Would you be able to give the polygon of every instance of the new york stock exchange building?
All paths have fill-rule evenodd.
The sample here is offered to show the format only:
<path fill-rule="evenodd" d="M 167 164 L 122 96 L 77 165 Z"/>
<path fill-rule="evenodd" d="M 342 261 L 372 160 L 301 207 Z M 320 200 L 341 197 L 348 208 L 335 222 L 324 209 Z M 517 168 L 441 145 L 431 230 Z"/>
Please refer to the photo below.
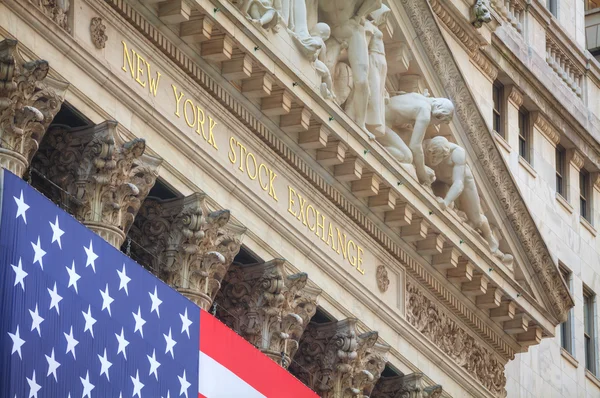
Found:
<path fill-rule="evenodd" d="M 596 294 L 600 294 L 600 118 L 600 64 L 594 57 L 600 48 L 600 5 L 591 0 L 207 0 L 0 0 L 0 163 L 5 173 L 15 174 L 91 230 L 240 335 L 321 397 L 421 398 L 432 397 L 600 397 L 599 315 Z M 41 247 L 51 247 L 49 237 L 41 236 Z M 31 258 L 23 257 L 23 267 L 31 266 Z M 46 378 L 46 367 L 36 377 Z"/>

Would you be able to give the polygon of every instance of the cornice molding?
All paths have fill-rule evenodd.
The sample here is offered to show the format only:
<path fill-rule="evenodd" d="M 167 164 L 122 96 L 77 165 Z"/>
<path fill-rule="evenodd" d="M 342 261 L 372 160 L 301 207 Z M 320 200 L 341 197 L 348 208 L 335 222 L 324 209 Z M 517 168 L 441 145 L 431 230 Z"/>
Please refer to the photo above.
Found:
<path fill-rule="evenodd" d="M 554 146 L 558 145 L 560 141 L 560 134 L 558 130 L 543 116 L 541 112 L 533 112 L 532 119 L 534 124 Z"/>
<path fill-rule="evenodd" d="M 524 247 L 530 263 L 545 291 L 551 308 L 554 314 L 561 322 L 566 320 L 567 311 L 574 305 L 572 298 L 529 211 L 506 164 L 501 155 L 490 131 L 461 73 L 447 44 L 441 37 L 441 33 L 434 18 L 430 18 L 431 12 L 426 0 L 400 0 L 434 69 L 456 107 L 456 115 L 468 136 L 478 160 L 482 166 L 492 188 L 496 193 L 515 232 Z"/>

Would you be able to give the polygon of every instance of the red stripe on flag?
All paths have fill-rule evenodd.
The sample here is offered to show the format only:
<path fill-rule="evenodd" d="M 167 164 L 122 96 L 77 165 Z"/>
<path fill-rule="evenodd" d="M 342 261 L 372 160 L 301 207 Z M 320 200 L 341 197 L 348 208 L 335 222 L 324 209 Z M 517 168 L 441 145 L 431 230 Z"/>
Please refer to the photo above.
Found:
<path fill-rule="evenodd" d="M 203 395 L 204 394 L 199 393 L 198 394 L 198 398 L 208 398 Z"/>
<path fill-rule="evenodd" d="M 200 350 L 228 369 L 265 396 L 269 398 L 279 398 L 283 396 L 287 398 L 315 398 L 319 396 L 294 377 L 290 373 L 253 346 L 206 311 L 201 310 L 200 319 Z"/>

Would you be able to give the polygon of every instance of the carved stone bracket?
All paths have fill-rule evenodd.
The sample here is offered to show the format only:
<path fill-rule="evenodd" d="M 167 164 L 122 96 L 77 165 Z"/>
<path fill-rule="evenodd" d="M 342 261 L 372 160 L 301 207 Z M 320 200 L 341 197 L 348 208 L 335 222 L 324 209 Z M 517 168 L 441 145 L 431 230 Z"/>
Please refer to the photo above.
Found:
<path fill-rule="evenodd" d="M 215 300 L 217 304 L 217 316 L 239 334 L 276 362 L 287 369 L 298 348 L 300 338 L 317 309 L 317 297 L 321 290 L 306 287 L 308 277 L 306 273 L 287 275 L 284 268 L 285 260 L 276 259 L 263 263 L 244 266 L 235 264 L 231 267 Z"/>
<path fill-rule="evenodd" d="M 210 211 L 204 195 L 196 193 L 187 197 L 163 201 L 148 198 L 144 203 L 129 234 L 136 244 L 131 245 L 132 255 L 136 260 L 149 268 L 166 282 L 203 309 L 208 310 L 221 286 L 222 281 L 230 265 L 240 249 L 242 236 L 244 229 L 229 224 L 230 212 L 226 210 Z"/>
<path fill-rule="evenodd" d="M 533 122 L 535 126 L 539 128 L 539 129 L 548 139 L 554 146 L 558 145 L 560 141 L 560 134 L 544 116 L 539 112 L 533 112 Z"/>
<path fill-rule="evenodd" d="M 300 347 L 290 367 L 290 371 L 303 382 L 324 398 L 341 398 L 351 396 L 369 396 L 373 388 L 385 366 L 388 347 L 376 345 L 378 333 L 374 331 L 360 334 L 357 329 L 357 319 L 346 319 L 344 320 L 320 324 L 310 323 L 300 341 Z"/>
<path fill-rule="evenodd" d="M 584 157 L 582 153 L 573 147 L 572 149 L 567 150 L 566 158 L 578 171 L 583 167 L 584 163 Z"/>
<path fill-rule="evenodd" d="M 51 19 L 63 29 L 68 32 L 71 32 L 68 19 L 71 0 L 31 0 L 29 1 L 38 8 L 47 16 Z"/>
<path fill-rule="evenodd" d="M 426 386 L 423 373 L 418 372 L 406 375 L 389 377 L 381 377 L 375 386 L 370 398 L 438 398 L 442 395 L 443 390 L 441 385 Z"/>
<path fill-rule="evenodd" d="M 48 126 L 61 107 L 68 84 L 59 82 L 47 76 L 49 69 L 48 62 L 43 60 L 25 61 L 21 56 L 17 48 L 17 41 L 6 39 L 0 42 L 0 166 L 19 176 L 23 176 L 33 156 L 37 151 Z"/>
<path fill-rule="evenodd" d="M 74 129 L 64 126 L 57 125 L 50 128 L 33 166 L 55 184 L 61 188 L 56 197 L 78 220 L 116 247 L 120 247 L 143 201 L 154 184 L 158 173 L 158 169 L 162 160 L 145 154 L 145 140 L 138 138 L 125 143 L 118 132 L 118 122 L 107 121 L 95 126 Z"/>
<path fill-rule="evenodd" d="M 106 25 L 103 24 L 102 18 L 98 17 L 92 17 L 90 24 L 90 30 L 91 38 L 93 43 L 97 49 L 101 49 L 105 48 L 105 44 L 108 39 L 107 35 L 105 33 L 106 29 Z"/>
<path fill-rule="evenodd" d="M 458 324 L 439 308 L 414 285 L 407 282 L 406 299 L 407 306 L 406 317 L 409 322 L 443 351 L 459 366 L 463 368 L 479 381 L 490 391 L 498 396 L 504 396 L 505 392 L 506 378 L 504 372 L 504 364 L 494 357 L 491 350 L 486 348 L 463 330 Z"/>

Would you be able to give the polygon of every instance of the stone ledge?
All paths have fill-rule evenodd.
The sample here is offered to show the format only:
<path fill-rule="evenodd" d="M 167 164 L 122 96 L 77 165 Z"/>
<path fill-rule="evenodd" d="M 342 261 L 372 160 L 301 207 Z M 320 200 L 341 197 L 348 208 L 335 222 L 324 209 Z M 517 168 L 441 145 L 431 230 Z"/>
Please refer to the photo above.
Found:
<path fill-rule="evenodd" d="M 574 210 L 573 206 L 568 202 L 566 198 L 564 198 L 561 194 L 557 193 L 555 193 L 555 198 L 558 203 L 570 214 L 572 214 Z"/>
<path fill-rule="evenodd" d="M 597 235 L 597 231 L 588 220 L 580 216 L 580 224 L 591 233 L 593 237 L 596 237 Z"/>
<path fill-rule="evenodd" d="M 520 156 L 519 157 L 519 163 L 533 178 L 537 178 L 537 173 L 533 167 L 527 160 Z"/>
<path fill-rule="evenodd" d="M 586 378 L 591 382 L 597 387 L 600 388 L 600 379 L 587 369 L 585 371 Z"/>
<path fill-rule="evenodd" d="M 510 145 L 506 140 L 504 137 L 494 130 L 493 133 L 494 137 L 496 141 L 500 146 L 502 148 L 508 152 L 506 153 L 510 153 L 512 150 L 512 149 Z"/>
<path fill-rule="evenodd" d="M 578 368 L 579 362 L 575 359 L 571 353 L 570 353 L 565 349 L 561 347 L 561 355 L 567 362 L 573 366 L 573 367 Z"/>

